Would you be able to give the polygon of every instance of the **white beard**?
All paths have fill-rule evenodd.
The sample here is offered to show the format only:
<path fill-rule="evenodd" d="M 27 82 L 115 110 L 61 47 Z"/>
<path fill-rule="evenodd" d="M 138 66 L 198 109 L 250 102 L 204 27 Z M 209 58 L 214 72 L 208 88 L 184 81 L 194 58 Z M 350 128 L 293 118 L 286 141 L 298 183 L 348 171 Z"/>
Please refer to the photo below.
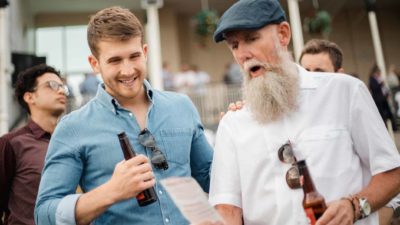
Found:
<path fill-rule="evenodd" d="M 244 66 L 244 70 L 245 77 L 243 85 L 243 96 L 247 106 L 249 107 L 255 118 L 259 122 L 263 124 L 279 120 L 290 113 L 296 111 L 298 107 L 297 102 L 297 98 L 299 90 L 299 80 L 298 71 L 296 65 L 294 64 L 289 52 L 276 48 L 280 63 L 276 65 L 266 64 L 253 59 L 245 62 Z M 253 78 L 250 75 L 250 68 L 256 65 L 263 67 L 267 71 L 264 75 Z"/>

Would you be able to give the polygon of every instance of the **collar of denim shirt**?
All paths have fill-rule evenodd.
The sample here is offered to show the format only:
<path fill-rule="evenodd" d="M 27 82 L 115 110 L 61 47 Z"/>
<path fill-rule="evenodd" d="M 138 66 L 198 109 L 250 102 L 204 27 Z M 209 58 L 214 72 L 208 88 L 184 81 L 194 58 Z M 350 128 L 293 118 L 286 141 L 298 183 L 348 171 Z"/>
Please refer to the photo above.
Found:
<path fill-rule="evenodd" d="M 116 114 L 118 114 L 118 110 L 122 109 L 123 107 L 119 104 L 117 100 L 107 92 L 106 93 L 104 83 L 102 83 L 96 94 L 95 100 L 97 101 L 108 109 Z M 154 101 L 153 94 L 154 91 L 150 84 L 147 80 L 144 80 L 143 84 L 145 88 L 147 96 L 150 101 L 152 105 L 154 105 Z"/>

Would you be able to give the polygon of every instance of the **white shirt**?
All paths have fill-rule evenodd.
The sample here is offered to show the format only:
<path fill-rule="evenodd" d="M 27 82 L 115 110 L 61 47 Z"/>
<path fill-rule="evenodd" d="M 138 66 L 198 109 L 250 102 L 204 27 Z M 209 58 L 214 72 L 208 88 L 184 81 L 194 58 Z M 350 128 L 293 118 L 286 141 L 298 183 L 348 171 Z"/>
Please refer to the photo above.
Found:
<path fill-rule="evenodd" d="M 263 125 L 256 122 L 247 108 L 234 112 L 229 112 L 221 121 L 217 133 L 212 172 L 210 192 L 210 204 L 230 204 L 242 208 L 245 225 L 283 225 L 306 224 L 304 211 L 302 207 L 303 193 L 302 189 L 293 190 L 288 187 L 284 176 L 291 165 L 283 163 L 278 158 L 278 149 L 289 140 L 292 142 L 297 159 L 305 159 L 317 189 L 325 198 L 326 202 L 330 202 L 360 191 L 370 181 L 371 176 L 400 166 L 400 157 L 393 142 L 388 134 L 376 107 L 366 86 L 359 80 L 344 74 L 311 73 L 299 67 L 301 86 L 299 97 L 300 106 L 298 110 L 280 121 Z M 357 221 L 357 225 L 367 225 L 378 224 L 377 214 L 373 213 L 368 218 Z"/>

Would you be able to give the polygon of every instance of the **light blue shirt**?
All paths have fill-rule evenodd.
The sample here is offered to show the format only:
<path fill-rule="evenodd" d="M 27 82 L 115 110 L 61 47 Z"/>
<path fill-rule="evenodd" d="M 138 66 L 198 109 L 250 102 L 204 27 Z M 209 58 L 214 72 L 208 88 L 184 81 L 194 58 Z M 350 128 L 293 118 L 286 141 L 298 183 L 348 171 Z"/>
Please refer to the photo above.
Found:
<path fill-rule="evenodd" d="M 72 112 L 61 120 L 51 138 L 40 185 L 35 211 L 35 219 L 37 225 L 60 224 L 75 224 L 75 205 L 80 195 L 75 193 L 78 183 L 84 192 L 88 192 L 105 183 L 111 178 L 115 165 L 124 159 L 117 134 L 125 130 L 137 154 L 144 154 L 151 159 L 151 150 L 143 147 L 138 141 L 140 128 L 133 114 L 124 108 L 104 90 L 103 84 L 101 85 L 95 98 L 79 110 Z M 212 159 L 212 149 L 206 140 L 197 110 L 187 96 L 181 94 L 169 92 L 162 92 L 152 89 L 146 80 L 145 85 L 148 97 L 152 101 L 147 116 L 147 128 L 154 136 L 158 147 L 166 156 L 169 166 L 168 170 L 153 169 L 157 181 L 155 188 L 159 201 L 144 207 L 139 207 L 135 198 L 116 203 L 95 220 L 92 224 L 122 225 L 126 224 L 155 225 L 166 225 L 170 224 L 179 225 L 188 224 L 159 182 L 162 179 L 173 176 L 193 176 L 207 193 L 209 188 L 209 176 Z"/>

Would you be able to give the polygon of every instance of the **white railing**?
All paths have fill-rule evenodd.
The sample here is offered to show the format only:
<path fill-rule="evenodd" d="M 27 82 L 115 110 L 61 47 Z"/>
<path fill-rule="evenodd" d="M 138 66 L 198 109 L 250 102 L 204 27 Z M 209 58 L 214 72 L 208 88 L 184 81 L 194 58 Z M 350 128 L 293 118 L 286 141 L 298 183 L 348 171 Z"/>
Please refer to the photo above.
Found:
<path fill-rule="evenodd" d="M 220 112 L 226 112 L 228 107 L 229 103 L 235 102 L 242 99 L 241 85 L 227 85 L 223 83 L 216 83 L 214 84 L 210 84 L 206 86 L 200 91 L 191 91 L 187 93 L 197 108 L 204 126 L 210 129 L 215 130 L 217 126 L 220 119 Z"/>

